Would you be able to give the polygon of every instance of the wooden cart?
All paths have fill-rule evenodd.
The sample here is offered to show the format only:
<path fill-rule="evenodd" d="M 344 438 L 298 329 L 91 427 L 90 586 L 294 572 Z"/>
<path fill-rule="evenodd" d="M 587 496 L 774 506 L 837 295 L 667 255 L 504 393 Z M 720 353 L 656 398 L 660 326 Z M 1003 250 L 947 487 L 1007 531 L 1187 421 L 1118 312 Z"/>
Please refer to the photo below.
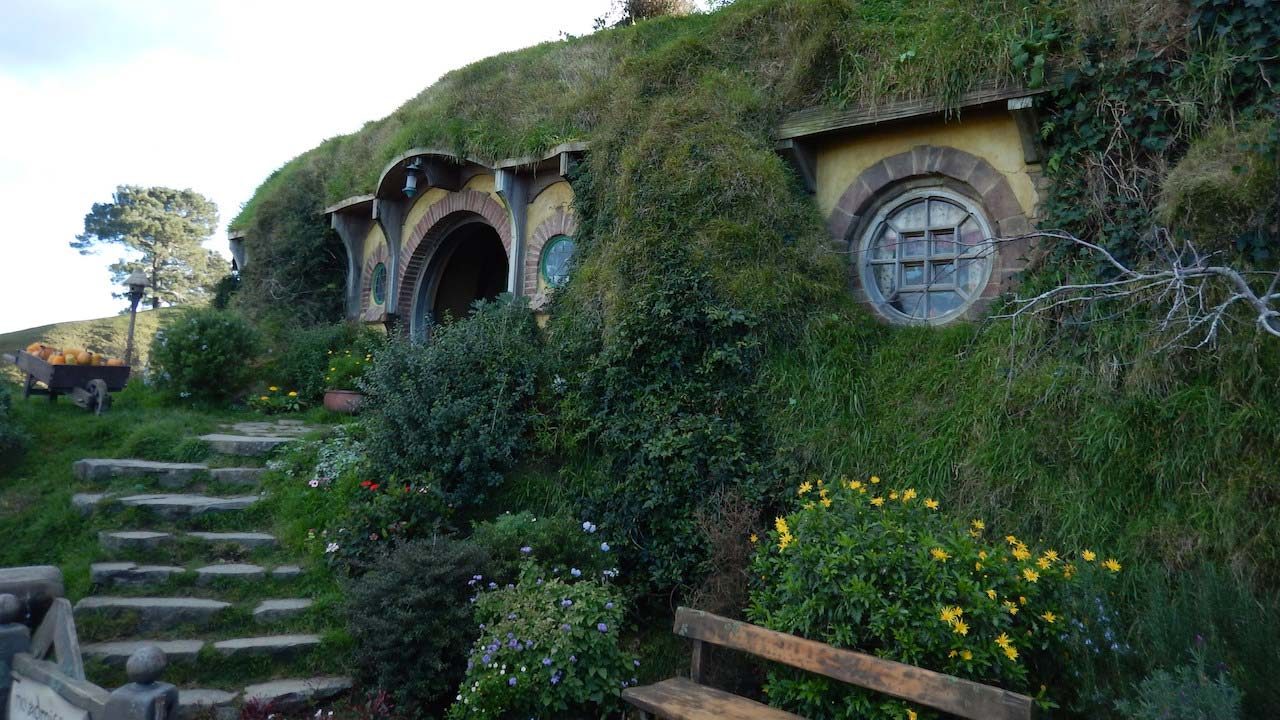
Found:
<path fill-rule="evenodd" d="M 106 366 L 54 365 L 23 350 L 11 355 L 6 354 L 4 358 L 15 363 L 22 372 L 26 374 L 23 396 L 47 395 L 52 403 L 61 395 L 68 395 L 75 404 L 96 414 L 102 414 L 110 408 L 112 400 L 110 393 L 125 389 L 131 369 L 126 366 Z"/>

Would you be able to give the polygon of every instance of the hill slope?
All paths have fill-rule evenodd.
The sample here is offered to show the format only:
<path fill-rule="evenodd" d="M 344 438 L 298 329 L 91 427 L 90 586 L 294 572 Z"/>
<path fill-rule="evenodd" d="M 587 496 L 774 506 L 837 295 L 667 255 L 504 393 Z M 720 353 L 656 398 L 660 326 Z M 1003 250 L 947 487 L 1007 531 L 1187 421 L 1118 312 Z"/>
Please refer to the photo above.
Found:
<path fill-rule="evenodd" d="M 51 324 L 0 334 L 0 351 L 9 352 L 26 347 L 34 342 L 42 342 L 59 347 L 80 347 L 123 358 L 126 347 L 129 322 L 129 315 L 124 314 L 110 317 Z M 151 343 L 158 329 L 173 319 L 180 310 L 179 308 L 163 308 L 138 312 L 135 333 L 135 352 L 138 358 L 135 364 L 144 366 L 148 362 Z"/>

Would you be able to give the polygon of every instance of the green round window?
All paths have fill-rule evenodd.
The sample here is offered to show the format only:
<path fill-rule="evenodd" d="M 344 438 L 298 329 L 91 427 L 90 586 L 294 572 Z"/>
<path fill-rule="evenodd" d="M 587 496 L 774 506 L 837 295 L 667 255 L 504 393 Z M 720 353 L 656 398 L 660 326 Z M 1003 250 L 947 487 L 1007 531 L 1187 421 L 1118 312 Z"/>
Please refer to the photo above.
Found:
<path fill-rule="evenodd" d="M 560 235 L 552 238 L 544 248 L 541 257 L 541 268 L 542 276 L 549 286 L 556 288 L 563 286 L 568 280 L 570 264 L 576 248 L 575 241 L 571 237 Z"/>
<path fill-rule="evenodd" d="M 374 269 L 372 277 L 372 298 L 375 305 L 384 305 L 386 298 L 387 272 L 385 263 L 378 263 Z"/>

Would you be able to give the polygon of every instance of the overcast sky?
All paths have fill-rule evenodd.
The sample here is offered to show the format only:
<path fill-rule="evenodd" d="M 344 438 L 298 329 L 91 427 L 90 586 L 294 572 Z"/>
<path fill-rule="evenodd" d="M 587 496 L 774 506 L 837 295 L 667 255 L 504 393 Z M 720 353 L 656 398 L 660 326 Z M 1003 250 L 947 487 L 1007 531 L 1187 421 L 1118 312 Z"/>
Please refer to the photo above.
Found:
<path fill-rule="evenodd" d="M 121 256 L 117 248 L 86 257 L 68 247 L 94 202 L 108 202 L 117 184 L 156 185 L 195 189 L 218 203 L 222 227 L 209 245 L 226 254 L 225 226 L 269 172 L 328 137 L 357 130 L 364 122 L 385 116 L 449 70 L 492 54 L 558 38 L 560 32 L 586 33 L 609 0 L 559 0 L 547 3 L 512 0 L 363 0 L 358 2 L 319 0 L 0 0 L 0 333 L 47 323 L 112 315 L 122 308 L 113 298 L 108 265 Z"/>

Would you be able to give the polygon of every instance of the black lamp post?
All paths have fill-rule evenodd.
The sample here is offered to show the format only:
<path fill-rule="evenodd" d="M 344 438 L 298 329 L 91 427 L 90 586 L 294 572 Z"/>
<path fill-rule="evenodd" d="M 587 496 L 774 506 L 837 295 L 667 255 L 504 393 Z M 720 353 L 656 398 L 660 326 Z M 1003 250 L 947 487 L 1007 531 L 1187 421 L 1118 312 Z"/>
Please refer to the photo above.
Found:
<path fill-rule="evenodd" d="M 135 270 L 127 279 L 125 283 L 129 290 L 128 295 L 130 302 L 130 320 L 125 357 L 125 366 L 132 366 L 134 337 L 137 309 L 143 297 L 145 289 L 149 286 L 149 282 L 145 274 L 140 270 Z"/>

